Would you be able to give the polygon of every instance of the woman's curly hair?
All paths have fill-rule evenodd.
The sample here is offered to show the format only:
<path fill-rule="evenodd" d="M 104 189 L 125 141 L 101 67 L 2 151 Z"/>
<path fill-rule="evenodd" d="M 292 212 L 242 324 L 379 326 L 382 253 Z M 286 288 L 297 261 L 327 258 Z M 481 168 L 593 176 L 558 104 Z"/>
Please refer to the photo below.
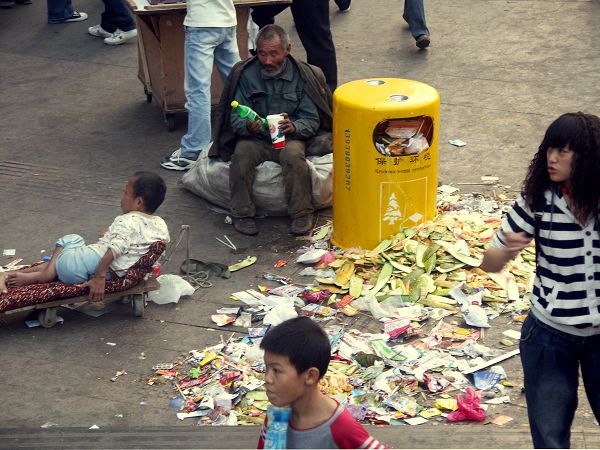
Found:
<path fill-rule="evenodd" d="M 542 210 L 546 202 L 544 192 L 554 186 L 549 176 L 547 166 L 547 148 L 563 148 L 567 145 L 574 152 L 573 157 L 570 189 L 574 215 L 584 224 L 591 217 L 598 217 L 600 201 L 600 118 L 594 115 L 581 112 L 563 114 L 552 123 L 547 130 L 537 152 L 529 166 L 528 172 L 523 184 L 523 192 L 528 205 L 532 211 Z"/>

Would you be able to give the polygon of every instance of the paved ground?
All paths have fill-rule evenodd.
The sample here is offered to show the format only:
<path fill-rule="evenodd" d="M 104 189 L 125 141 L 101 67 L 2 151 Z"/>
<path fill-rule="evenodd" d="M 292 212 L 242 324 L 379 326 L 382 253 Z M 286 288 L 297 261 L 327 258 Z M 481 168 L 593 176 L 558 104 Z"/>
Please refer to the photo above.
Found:
<path fill-rule="evenodd" d="M 351 12 L 342 15 L 331 9 L 341 83 L 361 78 L 396 77 L 420 80 L 434 86 L 442 93 L 439 174 L 442 183 L 478 183 L 482 174 L 499 176 L 501 186 L 514 195 L 547 125 L 560 113 L 577 110 L 600 113 L 598 41 L 599 1 L 429 0 L 426 4 L 433 45 L 426 51 L 418 52 L 401 18 L 401 2 L 394 0 L 354 0 Z M 223 225 L 224 216 L 208 209 L 204 201 L 180 188 L 178 174 L 162 171 L 169 185 L 168 199 L 160 211 L 175 238 L 182 223 L 191 225 L 191 253 L 195 258 L 231 263 L 239 259 L 213 239 L 225 231 L 248 254 L 259 255 L 259 263 L 227 280 L 214 280 L 215 285 L 174 306 L 150 306 L 144 319 L 136 320 L 125 306 L 98 319 L 64 310 L 65 324 L 48 330 L 24 328 L 22 316 L 6 318 L 0 324 L 2 396 L 0 446 L 117 447 L 241 447 L 254 445 L 257 429 L 197 430 L 191 423 L 178 421 L 167 405 L 169 390 L 147 387 L 142 380 L 153 363 L 172 360 L 179 354 L 217 341 L 223 330 L 215 330 L 208 316 L 220 305 L 229 303 L 228 293 L 255 285 L 264 269 L 299 245 L 287 233 L 287 219 L 262 219 L 260 236 L 253 238 L 240 236 Z M 34 4 L 0 11 L 0 112 L 4 118 L 0 142 L 0 248 L 17 248 L 17 256 L 34 261 L 57 235 L 76 231 L 92 241 L 119 212 L 118 201 L 128 175 L 139 169 L 158 170 L 159 157 L 175 149 L 186 126 L 182 117 L 175 132 L 166 131 L 158 105 L 147 103 L 137 76 L 137 50 L 134 43 L 113 48 L 86 34 L 87 27 L 98 22 L 102 3 L 76 0 L 75 6 L 91 14 L 87 22 L 59 25 L 45 24 L 46 3 L 34 0 Z M 530 447 L 523 399 L 515 394 L 515 404 L 505 411 L 517 419 L 506 427 L 446 426 L 379 428 L 373 432 L 391 447 Z M 600 439 L 586 404 L 578 413 L 573 444 L 579 447 L 599 447 Z M 521 383 L 517 359 L 505 364 L 515 382 Z M 290 14 L 284 13 L 277 22 L 293 32 Z M 185 254 L 178 249 L 168 270 L 175 270 Z M 468 142 L 461 150 L 446 143 L 455 137 Z M 109 379 L 122 367 L 129 373 L 113 384 Z M 38 427 L 49 421 L 62 427 L 44 432 Z M 483 186 L 464 184 L 464 191 L 483 191 Z M 304 54 L 294 33 L 295 54 Z M 86 430 L 96 423 L 101 431 Z"/>

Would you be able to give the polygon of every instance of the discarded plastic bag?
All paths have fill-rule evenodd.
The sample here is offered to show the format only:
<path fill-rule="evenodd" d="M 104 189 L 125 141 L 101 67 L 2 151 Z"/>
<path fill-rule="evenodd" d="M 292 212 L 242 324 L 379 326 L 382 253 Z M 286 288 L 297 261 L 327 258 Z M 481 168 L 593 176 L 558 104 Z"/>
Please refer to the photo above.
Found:
<path fill-rule="evenodd" d="M 262 321 L 266 325 L 270 325 L 275 326 L 285 321 L 286 320 L 294 318 L 298 316 L 293 304 L 284 303 L 276 306 L 267 313 Z"/>
<path fill-rule="evenodd" d="M 461 308 L 461 312 L 465 321 L 468 325 L 483 328 L 489 328 L 490 326 L 488 322 L 487 314 L 483 308 L 479 306 L 471 304 L 472 305 L 465 305 Z"/>
<path fill-rule="evenodd" d="M 369 296 L 371 297 L 366 297 L 367 304 L 367 308 L 371 313 L 376 320 L 378 320 L 384 317 L 394 317 L 398 315 L 398 307 L 404 306 L 400 297 L 391 297 L 380 303 L 375 297 Z M 356 301 L 352 304 L 355 309 L 362 310 L 363 304 L 355 305 Z"/>
<path fill-rule="evenodd" d="M 148 300 L 152 301 L 158 304 L 177 303 L 181 296 L 192 295 L 195 291 L 194 287 L 180 276 L 171 274 L 166 274 L 158 276 L 157 280 L 161 286 L 158 291 L 150 291 L 148 294 Z"/>
<path fill-rule="evenodd" d="M 458 409 L 448 415 L 448 422 L 455 422 L 467 420 L 476 421 L 480 422 L 484 420 L 486 415 L 484 410 L 480 405 L 480 394 L 472 389 L 467 387 L 465 396 L 458 395 L 456 399 L 457 403 Z"/>

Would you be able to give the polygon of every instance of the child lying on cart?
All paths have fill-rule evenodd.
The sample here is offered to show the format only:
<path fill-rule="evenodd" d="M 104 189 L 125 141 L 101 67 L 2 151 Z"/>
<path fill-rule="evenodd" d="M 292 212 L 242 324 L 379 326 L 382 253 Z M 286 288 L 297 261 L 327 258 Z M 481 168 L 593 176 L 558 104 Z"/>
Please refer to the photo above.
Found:
<path fill-rule="evenodd" d="M 105 289 L 105 281 L 113 276 L 121 276 L 147 252 L 152 243 L 158 241 L 169 242 L 169 233 L 165 221 L 160 217 L 153 214 L 165 199 L 166 187 L 164 180 L 156 174 L 149 172 L 136 172 L 128 181 L 121 198 L 121 207 L 123 214 L 116 217 L 106 233 L 94 244 L 86 245 L 82 237 L 75 234 L 66 235 L 56 241 L 54 250 L 49 262 L 20 270 L 0 273 L 0 293 L 7 293 L 7 287 L 15 287 L 41 283 L 47 283 L 58 280 L 66 284 L 75 284 L 89 287 L 89 300 L 94 301 L 103 301 Z"/>

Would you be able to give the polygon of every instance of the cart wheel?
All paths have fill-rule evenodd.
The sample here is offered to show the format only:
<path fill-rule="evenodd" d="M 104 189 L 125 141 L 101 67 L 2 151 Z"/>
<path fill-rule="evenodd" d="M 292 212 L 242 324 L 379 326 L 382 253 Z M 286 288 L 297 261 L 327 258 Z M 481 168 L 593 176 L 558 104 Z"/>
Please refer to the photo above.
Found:
<path fill-rule="evenodd" d="M 143 317 L 145 308 L 145 296 L 142 294 L 137 294 L 133 296 L 132 301 L 132 305 L 134 312 L 134 316 L 137 317 Z"/>
<path fill-rule="evenodd" d="M 57 312 L 56 308 L 47 308 L 39 312 L 38 316 L 38 320 L 42 327 L 46 328 L 50 328 L 54 326 L 57 322 Z"/>
<path fill-rule="evenodd" d="M 169 131 L 173 131 L 175 128 L 175 115 L 173 114 L 167 114 L 165 117 L 165 121 L 167 125 L 167 127 Z"/>
<path fill-rule="evenodd" d="M 147 102 L 150 103 L 152 102 L 153 96 L 152 92 L 147 89 L 149 88 L 145 87 L 144 88 L 144 92 L 146 96 Z"/>

